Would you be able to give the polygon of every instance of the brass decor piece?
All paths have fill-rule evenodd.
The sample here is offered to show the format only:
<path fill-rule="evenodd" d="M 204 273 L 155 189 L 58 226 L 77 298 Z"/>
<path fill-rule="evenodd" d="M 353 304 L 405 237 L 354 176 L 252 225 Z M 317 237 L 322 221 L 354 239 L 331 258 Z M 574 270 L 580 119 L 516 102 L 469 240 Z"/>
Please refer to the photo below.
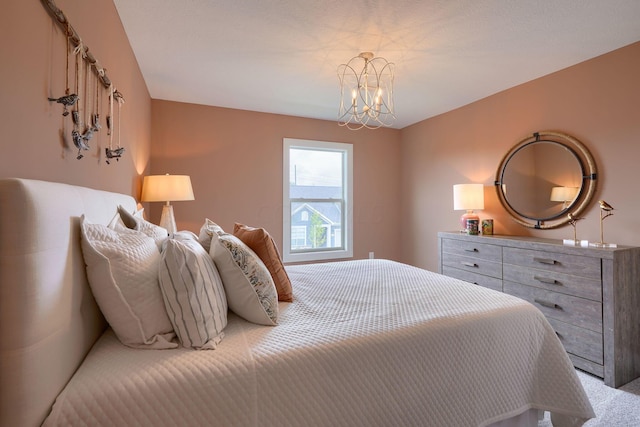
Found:
<path fill-rule="evenodd" d="M 602 247 L 616 247 L 616 244 L 605 243 L 604 240 L 603 224 L 604 220 L 613 214 L 614 208 L 610 204 L 603 200 L 599 200 L 600 214 L 600 242 L 594 243 L 593 246 Z"/>
<path fill-rule="evenodd" d="M 568 243 L 571 243 L 575 245 L 580 245 L 580 241 L 577 238 L 577 222 L 583 218 L 576 217 L 574 214 L 570 213 L 567 216 L 569 224 L 573 227 L 573 241 Z"/>

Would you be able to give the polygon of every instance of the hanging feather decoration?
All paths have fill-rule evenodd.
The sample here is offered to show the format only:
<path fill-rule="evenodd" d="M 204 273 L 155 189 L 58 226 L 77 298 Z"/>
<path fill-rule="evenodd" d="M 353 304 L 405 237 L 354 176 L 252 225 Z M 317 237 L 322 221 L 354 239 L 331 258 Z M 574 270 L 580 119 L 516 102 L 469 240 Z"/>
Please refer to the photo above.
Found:
<path fill-rule="evenodd" d="M 107 118 L 107 122 L 109 131 L 110 139 L 109 147 L 105 149 L 106 157 L 106 163 L 110 165 L 110 160 L 115 158 L 118 162 L 125 150 L 121 145 L 120 140 L 121 112 L 121 105 L 125 103 L 122 93 L 117 90 L 112 89 L 110 99 L 110 114 Z M 118 127 L 118 135 L 117 148 L 113 149 L 113 134 L 112 130 L 113 104 L 114 99 L 118 104 L 118 115 L 117 119 Z"/>
<path fill-rule="evenodd" d="M 48 97 L 49 102 L 53 102 L 54 101 L 63 105 L 63 111 L 62 115 L 66 117 L 69 114 L 68 107 L 72 106 L 78 101 L 79 97 L 76 93 L 70 93 L 69 82 L 69 64 L 70 44 L 69 37 L 67 37 L 66 50 L 66 61 L 65 84 L 66 88 L 65 95 L 57 98 Z"/>
<path fill-rule="evenodd" d="M 72 114 L 74 124 L 74 128 L 72 132 L 72 139 L 78 151 L 76 159 L 81 160 L 84 156 L 81 151 L 86 151 L 90 149 L 88 142 L 92 135 L 92 132 L 87 139 L 87 133 L 79 131 L 84 127 L 80 101 L 76 102 Z M 86 97 L 86 76 L 84 81 L 85 85 L 84 89 L 85 93 L 81 93 L 81 82 L 83 81 L 84 61 L 86 57 L 86 50 L 81 39 L 80 39 L 73 52 L 75 55 L 75 90 L 79 97 L 81 96 Z M 86 98 L 84 98 L 84 102 L 86 105 Z"/>

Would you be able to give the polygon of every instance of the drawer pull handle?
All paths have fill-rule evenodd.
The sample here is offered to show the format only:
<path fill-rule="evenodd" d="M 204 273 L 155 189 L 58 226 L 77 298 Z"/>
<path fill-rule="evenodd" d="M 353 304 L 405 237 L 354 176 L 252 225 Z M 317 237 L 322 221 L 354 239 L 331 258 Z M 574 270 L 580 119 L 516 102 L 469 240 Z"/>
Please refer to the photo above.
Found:
<path fill-rule="evenodd" d="M 554 261 L 556 260 L 543 258 L 534 257 L 534 261 L 540 263 L 545 264 L 554 265 L 558 262 Z"/>
<path fill-rule="evenodd" d="M 466 252 L 473 252 L 475 253 L 479 252 L 478 249 L 474 248 L 470 249 L 465 249 Z"/>
<path fill-rule="evenodd" d="M 536 298 L 534 301 L 535 302 L 545 307 L 556 309 L 563 309 L 559 305 L 554 303 L 542 300 Z"/>
<path fill-rule="evenodd" d="M 463 265 L 469 267 L 476 268 L 479 266 L 475 263 L 469 262 L 462 262 Z"/>
<path fill-rule="evenodd" d="M 536 276 L 534 276 L 534 279 L 538 281 L 546 284 L 559 285 L 561 283 L 554 279 L 547 278 Z"/>

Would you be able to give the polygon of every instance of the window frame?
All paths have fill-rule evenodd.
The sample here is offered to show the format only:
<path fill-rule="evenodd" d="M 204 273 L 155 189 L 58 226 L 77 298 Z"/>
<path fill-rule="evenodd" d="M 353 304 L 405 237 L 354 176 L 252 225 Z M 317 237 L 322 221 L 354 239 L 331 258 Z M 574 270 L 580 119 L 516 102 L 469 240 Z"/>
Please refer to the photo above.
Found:
<path fill-rule="evenodd" d="M 318 261 L 353 258 L 353 144 L 290 138 L 283 138 L 283 249 L 282 254 L 284 263 Z M 291 251 L 291 217 L 290 178 L 290 150 L 292 149 L 298 148 L 310 150 L 338 152 L 342 153 L 342 180 L 343 196 L 341 200 L 343 204 L 341 227 L 343 239 L 341 248 L 319 248 L 302 252 Z M 323 199 L 323 201 L 330 201 L 333 199 Z"/>

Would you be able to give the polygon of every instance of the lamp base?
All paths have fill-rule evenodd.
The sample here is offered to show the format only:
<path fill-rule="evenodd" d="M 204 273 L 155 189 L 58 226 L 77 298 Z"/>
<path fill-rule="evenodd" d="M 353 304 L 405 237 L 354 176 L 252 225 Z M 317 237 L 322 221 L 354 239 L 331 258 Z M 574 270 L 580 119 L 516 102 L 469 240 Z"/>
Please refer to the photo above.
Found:
<path fill-rule="evenodd" d="M 461 215 L 460 220 L 460 227 L 461 225 L 460 232 L 463 233 L 468 233 L 467 220 L 471 219 L 479 221 L 479 216 L 472 211 L 473 210 L 468 210 L 465 214 Z"/>
<path fill-rule="evenodd" d="M 163 207 L 160 223 L 159 225 L 167 230 L 168 234 L 170 235 L 176 232 L 177 230 L 175 219 L 173 211 L 173 207 L 169 204 L 165 204 Z"/>

